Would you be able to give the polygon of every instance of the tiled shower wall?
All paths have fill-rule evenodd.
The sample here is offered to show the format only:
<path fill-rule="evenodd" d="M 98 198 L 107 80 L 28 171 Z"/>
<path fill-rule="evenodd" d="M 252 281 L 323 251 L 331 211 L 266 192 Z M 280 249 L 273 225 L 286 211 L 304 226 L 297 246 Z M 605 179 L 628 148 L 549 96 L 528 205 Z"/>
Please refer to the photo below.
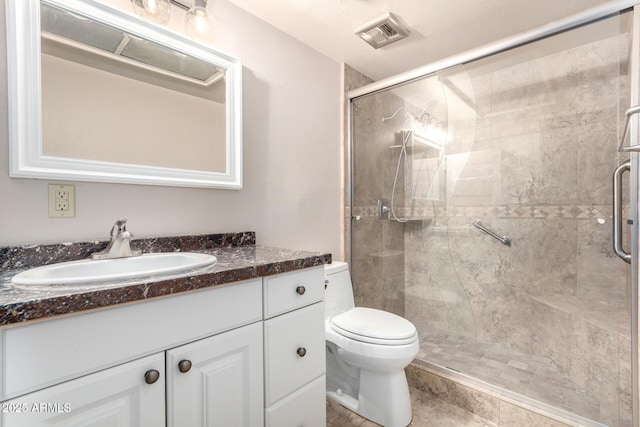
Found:
<path fill-rule="evenodd" d="M 417 213 L 422 219 L 403 224 L 375 218 L 375 199 L 389 197 L 398 154 L 387 148 L 398 136 L 379 119 L 403 104 L 389 92 L 376 95 L 357 103 L 356 126 L 354 211 L 363 215 L 354 223 L 353 273 L 357 304 L 385 309 L 403 315 L 417 325 L 423 343 L 449 336 L 453 341 L 501 346 L 546 362 L 559 378 L 538 378 L 543 384 L 518 384 L 519 378 L 489 378 L 490 382 L 612 426 L 629 425 L 630 404 L 629 269 L 611 250 L 611 173 L 623 161 L 616 149 L 622 113 L 628 103 L 626 80 L 627 35 L 611 37 L 523 61 L 504 61 L 507 66 L 488 66 L 492 58 L 448 76 L 452 82 L 464 80 L 471 84 L 476 111 L 471 118 L 457 113 L 451 92 L 448 127 L 450 138 L 438 173 L 444 187 L 438 201 L 422 200 Z M 578 404 L 575 396 L 541 395 L 555 381 L 570 383 L 587 397 Z M 476 219 L 513 240 L 511 246 L 504 245 L 470 225 Z M 352 84 L 364 83 L 364 77 L 348 68 L 344 79 Z M 460 362 L 456 369 L 471 375 Z"/>

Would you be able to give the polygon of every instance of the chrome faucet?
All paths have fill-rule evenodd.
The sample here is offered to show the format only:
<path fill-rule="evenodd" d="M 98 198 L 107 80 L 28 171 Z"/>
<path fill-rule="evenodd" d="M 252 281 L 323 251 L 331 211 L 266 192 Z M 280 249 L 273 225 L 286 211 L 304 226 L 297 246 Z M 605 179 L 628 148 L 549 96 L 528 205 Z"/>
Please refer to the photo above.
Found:
<path fill-rule="evenodd" d="M 117 221 L 116 221 L 111 230 L 110 235 L 110 240 L 106 248 L 102 251 L 92 254 L 91 258 L 95 260 L 115 258 L 122 258 L 140 255 L 141 251 L 138 250 L 132 251 L 130 247 L 130 242 L 133 238 L 133 234 L 126 230 L 126 225 L 127 219 L 122 219 Z"/>

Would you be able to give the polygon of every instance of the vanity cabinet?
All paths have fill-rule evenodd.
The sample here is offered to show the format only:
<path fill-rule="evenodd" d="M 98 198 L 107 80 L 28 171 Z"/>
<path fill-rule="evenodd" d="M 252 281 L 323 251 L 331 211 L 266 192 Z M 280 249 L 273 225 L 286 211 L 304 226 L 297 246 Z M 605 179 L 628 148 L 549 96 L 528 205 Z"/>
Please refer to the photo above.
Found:
<path fill-rule="evenodd" d="M 118 426 L 156 427 L 161 426 L 237 426 L 250 427 L 325 426 L 325 360 L 323 295 L 324 271 L 322 267 L 306 269 L 108 309 L 3 329 L 0 344 L 1 371 L 0 427 L 14 427 L 48 425 L 107 427 Z"/>
<path fill-rule="evenodd" d="M 4 403 L 3 426 L 28 427 L 40 425 L 89 426 L 155 427 L 165 425 L 165 411 L 168 426 L 217 426 L 222 427 L 235 426 L 262 427 L 262 326 L 259 322 L 92 374 L 14 399 Z"/>
<path fill-rule="evenodd" d="M 5 329 L 0 344 L 4 368 L 2 372 L 2 397 L 0 405 L 29 403 L 69 405 L 69 413 L 52 413 L 56 407 L 44 408 L 45 414 L 33 414 L 29 405 L 25 413 L 0 412 L 0 427 L 49 425 L 44 422 L 47 416 L 53 418 L 53 425 L 77 426 L 126 426 L 153 427 L 164 426 L 168 414 L 169 425 L 183 426 L 196 425 L 223 426 L 234 425 L 252 427 L 263 426 L 263 339 L 261 278 L 99 311 Z M 209 418 L 218 417 L 223 421 L 206 424 L 180 420 L 185 415 Z M 176 369 L 175 358 L 191 360 L 191 370 L 184 374 Z M 226 397 L 224 402 L 208 401 L 203 405 L 202 394 L 215 398 Z M 144 375 L 155 370 L 159 375 L 155 382 Z M 244 421 L 239 424 L 224 422 L 240 415 Z M 188 414 L 196 404 L 199 413 Z M 241 415 L 234 412 L 242 406 Z"/>

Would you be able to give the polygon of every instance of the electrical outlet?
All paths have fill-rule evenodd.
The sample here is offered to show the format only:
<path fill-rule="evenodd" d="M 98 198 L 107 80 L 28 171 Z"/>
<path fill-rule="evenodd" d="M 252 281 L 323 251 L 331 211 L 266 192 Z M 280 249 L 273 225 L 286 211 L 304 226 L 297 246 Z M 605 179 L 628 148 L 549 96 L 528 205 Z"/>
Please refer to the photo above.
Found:
<path fill-rule="evenodd" d="M 49 195 L 48 199 L 49 203 L 49 217 L 54 218 L 75 217 L 75 186 L 73 185 L 49 184 Z"/>

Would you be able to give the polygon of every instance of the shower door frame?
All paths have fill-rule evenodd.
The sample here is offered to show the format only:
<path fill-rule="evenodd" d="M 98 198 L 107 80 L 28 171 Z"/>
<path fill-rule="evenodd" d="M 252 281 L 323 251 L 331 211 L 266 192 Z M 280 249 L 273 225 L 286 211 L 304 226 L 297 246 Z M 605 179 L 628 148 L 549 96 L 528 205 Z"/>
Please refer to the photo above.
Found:
<path fill-rule="evenodd" d="M 640 427 L 640 383 L 639 328 L 639 285 L 638 266 L 639 256 L 638 245 L 639 241 L 638 206 L 640 199 L 640 175 L 639 170 L 640 164 L 639 153 L 630 153 L 631 168 L 630 173 L 630 218 L 632 219 L 631 236 L 631 301 L 632 305 L 631 326 L 631 348 L 632 388 L 632 427 Z M 632 39 L 629 60 L 630 105 L 640 105 L 640 7 L 637 3 L 633 8 L 632 31 Z M 636 115 L 631 122 L 629 135 L 630 145 L 640 145 L 640 136 L 638 130 L 638 119 Z"/>
<path fill-rule="evenodd" d="M 395 75 L 347 92 L 344 98 L 348 104 L 346 110 L 347 140 L 347 193 L 349 221 L 344 221 L 348 228 L 348 256 L 350 265 L 353 260 L 353 221 L 357 219 L 353 216 L 354 194 L 354 154 L 354 146 L 353 101 L 361 97 L 373 94 L 410 83 L 453 67 L 477 60 L 597 21 L 629 9 L 633 10 L 629 73 L 630 87 L 629 107 L 640 104 L 640 0 L 614 0 L 571 16 L 463 53 L 451 56 L 442 60 Z M 631 360 L 632 382 L 632 427 L 640 427 L 640 360 L 638 352 L 640 323 L 638 312 L 639 307 L 638 262 L 639 225 L 638 221 L 640 181 L 640 153 L 632 152 L 630 156 L 631 166 L 630 177 L 630 216 L 633 220 L 631 226 Z M 640 145 L 638 126 L 638 114 L 631 118 L 629 135 L 630 145 Z"/>

